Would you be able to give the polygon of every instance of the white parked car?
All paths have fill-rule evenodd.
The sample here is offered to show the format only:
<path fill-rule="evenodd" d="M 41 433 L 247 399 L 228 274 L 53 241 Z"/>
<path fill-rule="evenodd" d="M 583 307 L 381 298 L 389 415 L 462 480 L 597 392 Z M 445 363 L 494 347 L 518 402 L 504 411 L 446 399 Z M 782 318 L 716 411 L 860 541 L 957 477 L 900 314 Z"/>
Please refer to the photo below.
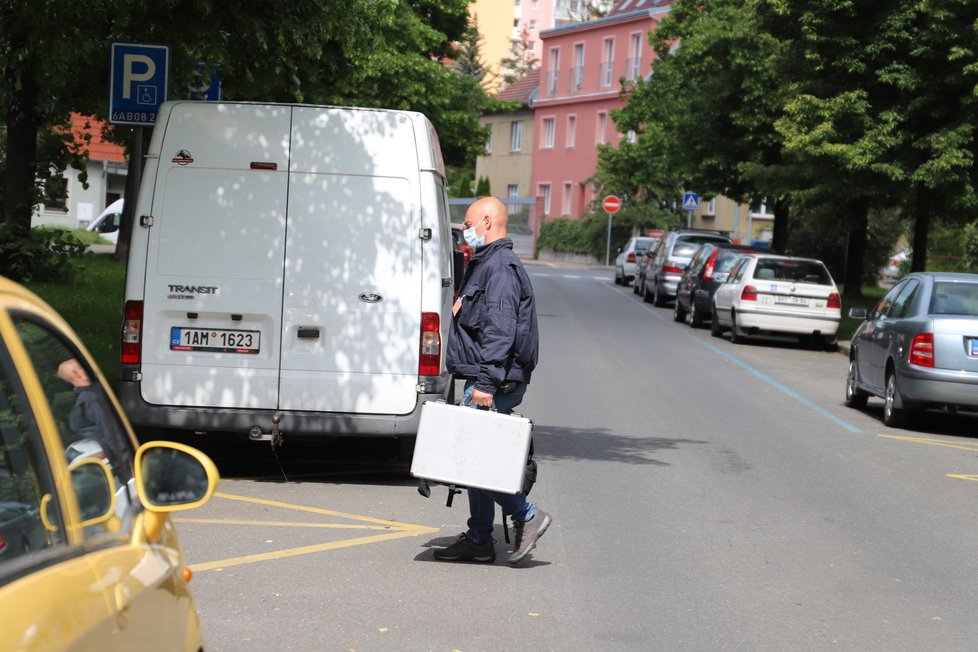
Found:
<path fill-rule="evenodd" d="M 732 342 L 742 342 L 747 336 L 763 333 L 794 334 L 802 341 L 835 347 L 841 315 L 841 297 L 830 273 L 821 261 L 813 259 L 763 254 L 745 256 L 732 270 L 726 282 L 718 288 L 713 299 L 712 335 L 718 336 L 730 329 Z"/>
<path fill-rule="evenodd" d="M 619 251 L 618 255 L 615 262 L 615 284 L 627 286 L 636 276 L 638 258 L 640 258 L 645 251 L 656 244 L 659 239 L 654 237 L 633 236 L 629 240 L 625 247 Z"/>
<path fill-rule="evenodd" d="M 118 237 L 124 204 L 124 199 L 118 199 L 111 204 L 88 225 L 87 230 L 99 233 L 100 237 L 116 245 Z"/>

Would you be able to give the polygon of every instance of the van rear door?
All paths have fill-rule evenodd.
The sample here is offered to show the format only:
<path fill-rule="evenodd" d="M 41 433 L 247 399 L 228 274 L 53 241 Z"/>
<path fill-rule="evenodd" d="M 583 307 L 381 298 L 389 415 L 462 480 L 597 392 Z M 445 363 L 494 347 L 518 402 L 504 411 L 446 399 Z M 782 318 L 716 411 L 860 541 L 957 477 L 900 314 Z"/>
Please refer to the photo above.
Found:
<path fill-rule="evenodd" d="M 179 102 L 169 115 L 160 155 L 152 212 L 157 217 L 149 231 L 144 298 L 141 389 L 144 400 L 152 404 L 207 407 L 261 408 L 274 409 L 278 404 L 278 381 L 286 214 L 288 197 L 291 106 L 219 105 Z"/>
<path fill-rule="evenodd" d="M 293 117 L 282 319 L 280 408 L 350 413 L 407 414 L 416 407 L 421 319 L 421 218 L 417 144 L 412 123 L 403 115 L 379 111 L 294 107 Z"/>

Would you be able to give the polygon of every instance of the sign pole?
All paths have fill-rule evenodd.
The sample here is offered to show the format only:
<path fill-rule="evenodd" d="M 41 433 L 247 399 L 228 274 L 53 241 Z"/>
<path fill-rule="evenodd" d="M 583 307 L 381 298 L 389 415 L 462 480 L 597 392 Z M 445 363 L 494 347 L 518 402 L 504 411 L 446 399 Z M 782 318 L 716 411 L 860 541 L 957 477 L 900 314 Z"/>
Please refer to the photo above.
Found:
<path fill-rule="evenodd" d="M 612 215 L 620 209 L 621 203 L 621 199 L 614 195 L 607 195 L 602 202 L 602 207 L 608 215 L 607 240 L 606 255 L 605 266 L 610 265 L 610 251 L 611 237 Z"/>
<path fill-rule="evenodd" d="M 612 213 L 607 213 L 608 218 L 607 233 L 607 237 L 606 258 L 605 265 L 608 266 L 610 265 L 610 249 L 611 237 L 612 217 Z"/>

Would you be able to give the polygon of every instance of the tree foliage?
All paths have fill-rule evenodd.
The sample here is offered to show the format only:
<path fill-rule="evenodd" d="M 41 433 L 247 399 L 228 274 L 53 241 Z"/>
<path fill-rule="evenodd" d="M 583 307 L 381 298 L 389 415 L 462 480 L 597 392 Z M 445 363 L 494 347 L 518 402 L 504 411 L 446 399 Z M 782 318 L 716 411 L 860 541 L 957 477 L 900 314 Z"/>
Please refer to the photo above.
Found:
<path fill-rule="evenodd" d="M 682 188 L 696 189 L 707 198 L 719 193 L 740 201 L 775 203 L 775 247 L 796 249 L 804 239 L 788 237 L 788 224 L 813 237 L 817 234 L 848 254 L 839 269 L 849 295 L 858 293 L 866 265 L 875 265 L 881 243 L 892 242 L 892 218 L 914 223 L 914 247 L 924 252 L 913 264 L 923 269 L 930 216 L 968 221 L 977 203 L 975 164 L 978 86 L 978 4 L 964 0 L 897 0 L 885 4 L 838 0 L 676 0 L 670 14 L 650 37 L 658 55 L 650 78 L 638 81 L 627 95 L 628 105 L 615 116 L 620 131 L 635 130 L 637 142 L 602 151 L 597 179 L 610 188 L 665 204 Z M 789 220 L 788 205 L 799 217 Z"/>
<path fill-rule="evenodd" d="M 40 199 L 43 180 L 51 169 L 62 170 L 73 156 L 69 144 L 56 136 L 73 111 L 106 119 L 111 42 L 166 44 L 171 48 L 171 98 L 186 97 L 195 76 L 219 67 L 225 99 L 367 106 L 417 110 L 427 114 L 438 130 L 446 162 L 463 165 L 475 159 L 485 139 L 477 120 L 488 100 L 477 81 L 443 64 L 459 54 L 454 44 L 467 32 L 467 0 L 312 0 L 284 3 L 239 0 L 232 9 L 212 0 L 159 0 L 150 3 L 133 0 L 108 0 L 98 3 L 75 3 L 58 0 L 0 0 L 0 66 L 3 72 L 0 101 L 3 118 L 0 171 L 3 175 L 2 200 L 7 237 L 23 237 L 29 228 L 31 212 Z"/>

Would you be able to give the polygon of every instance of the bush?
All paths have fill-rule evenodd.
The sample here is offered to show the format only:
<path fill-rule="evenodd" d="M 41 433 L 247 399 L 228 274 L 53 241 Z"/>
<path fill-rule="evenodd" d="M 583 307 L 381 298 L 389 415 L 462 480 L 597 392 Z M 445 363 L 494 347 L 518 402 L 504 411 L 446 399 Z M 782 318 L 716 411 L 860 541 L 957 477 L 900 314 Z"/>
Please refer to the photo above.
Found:
<path fill-rule="evenodd" d="M 69 230 L 57 228 L 44 228 L 30 229 L 26 232 L 13 232 L 4 224 L 0 224 L 0 268 L 5 276 L 19 282 L 34 280 L 50 280 L 63 277 L 69 272 L 72 258 L 80 257 L 86 250 L 86 245 L 77 238 Z"/>

